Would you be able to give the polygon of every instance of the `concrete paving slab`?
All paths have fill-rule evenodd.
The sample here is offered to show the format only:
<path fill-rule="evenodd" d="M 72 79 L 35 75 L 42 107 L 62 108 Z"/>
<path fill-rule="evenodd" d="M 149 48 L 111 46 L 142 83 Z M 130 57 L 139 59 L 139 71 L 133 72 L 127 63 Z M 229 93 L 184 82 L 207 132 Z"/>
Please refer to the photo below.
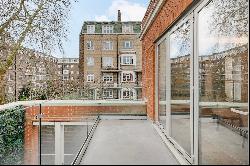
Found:
<path fill-rule="evenodd" d="M 175 165 L 179 164 L 166 146 L 162 141 L 160 137 L 153 127 L 150 121 L 144 120 L 102 120 L 98 126 L 92 139 L 85 155 L 82 160 L 82 165 L 147 165 Z"/>

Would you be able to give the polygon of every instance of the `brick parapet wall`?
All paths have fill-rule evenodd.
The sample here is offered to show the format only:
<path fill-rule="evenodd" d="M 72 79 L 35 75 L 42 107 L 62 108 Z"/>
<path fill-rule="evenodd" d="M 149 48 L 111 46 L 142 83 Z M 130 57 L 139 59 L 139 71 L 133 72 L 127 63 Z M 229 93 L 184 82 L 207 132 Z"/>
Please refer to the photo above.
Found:
<path fill-rule="evenodd" d="M 43 117 L 42 122 L 79 122 L 84 121 L 84 119 L 90 115 L 108 114 L 125 115 L 146 115 L 146 105 L 130 105 L 126 106 L 121 106 L 43 106 L 41 110 L 42 110 Z M 39 137 L 38 126 L 33 126 L 33 122 L 39 121 L 35 118 L 39 113 L 39 106 L 32 107 L 26 108 L 25 117 L 25 132 L 24 137 L 25 135 L 24 148 L 25 151 L 24 156 L 24 164 L 28 164 L 37 165 L 38 163 L 38 152 L 39 140 L 38 142 Z"/>

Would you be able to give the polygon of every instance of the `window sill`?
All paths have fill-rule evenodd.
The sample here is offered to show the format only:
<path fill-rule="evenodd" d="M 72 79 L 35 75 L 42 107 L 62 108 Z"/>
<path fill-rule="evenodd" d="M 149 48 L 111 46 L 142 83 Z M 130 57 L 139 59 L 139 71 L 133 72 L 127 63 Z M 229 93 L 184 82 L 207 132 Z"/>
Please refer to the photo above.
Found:
<path fill-rule="evenodd" d="M 120 81 L 123 83 L 135 83 L 135 81 Z"/>
<path fill-rule="evenodd" d="M 123 66 L 137 66 L 134 64 L 120 64 Z"/>

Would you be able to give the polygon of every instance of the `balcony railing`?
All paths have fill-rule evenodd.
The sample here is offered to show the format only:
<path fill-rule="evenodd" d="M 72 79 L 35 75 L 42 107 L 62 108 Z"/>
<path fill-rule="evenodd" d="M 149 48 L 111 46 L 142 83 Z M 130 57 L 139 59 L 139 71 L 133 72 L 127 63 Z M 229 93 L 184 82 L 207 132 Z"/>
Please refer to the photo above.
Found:
<path fill-rule="evenodd" d="M 21 101 L 0 106 L 0 165 L 4 165 L 8 164 L 19 165 L 25 164 L 32 165 L 41 165 L 54 164 L 58 165 L 65 164 L 80 164 L 81 158 L 85 152 L 88 144 L 99 121 L 99 116 L 128 116 L 146 116 L 146 106 L 144 101 L 110 101 L 106 100 L 100 101 L 63 100 L 54 100 L 52 101 Z"/>

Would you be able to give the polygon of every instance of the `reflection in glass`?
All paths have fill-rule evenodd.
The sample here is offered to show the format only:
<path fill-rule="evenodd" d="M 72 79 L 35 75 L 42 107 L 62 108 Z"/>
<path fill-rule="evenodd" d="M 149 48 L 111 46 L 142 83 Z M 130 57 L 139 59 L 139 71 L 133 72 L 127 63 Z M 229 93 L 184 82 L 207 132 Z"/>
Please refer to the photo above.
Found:
<path fill-rule="evenodd" d="M 83 126 L 78 126 L 74 125 L 76 126 L 65 126 L 64 129 L 64 147 L 65 145 L 64 152 L 64 163 L 65 165 L 69 165 L 74 161 L 75 157 L 87 136 L 87 127 L 89 127 L 85 125 Z"/>
<path fill-rule="evenodd" d="M 199 158 L 200 164 L 248 164 L 248 143 L 247 139 L 248 129 L 248 57 L 248 21 L 247 17 L 248 9 L 248 2 L 244 0 L 235 1 L 231 0 L 226 1 L 214 0 L 201 10 L 198 17 L 199 25 L 198 39 L 199 49 L 199 66 L 200 106 L 200 127 Z"/>
<path fill-rule="evenodd" d="M 158 47 L 158 53 L 159 71 L 159 91 L 159 121 L 163 126 L 166 130 L 166 40 L 164 40 Z"/>
<path fill-rule="evenodd" d="M 55 163 L 55 127 L 53 126 L 42 126 L 41 132 L 42 130 L 41 137 L 42 137 L 41 140 L 42 141 L 41 146 L 42 144 L 41 151 L 42 165 L 54 165 Z"/>
<path fill-rule="evenodd" d="M 191 155 L 190 122 L 190 66 L 191 44 L 191 40 L 190 35 L 191 37 L 190 20 L 179 27 L 179 28 L 170 35 L 170 49 L 171 71 L 171 137 L 180 145 Z"/>

